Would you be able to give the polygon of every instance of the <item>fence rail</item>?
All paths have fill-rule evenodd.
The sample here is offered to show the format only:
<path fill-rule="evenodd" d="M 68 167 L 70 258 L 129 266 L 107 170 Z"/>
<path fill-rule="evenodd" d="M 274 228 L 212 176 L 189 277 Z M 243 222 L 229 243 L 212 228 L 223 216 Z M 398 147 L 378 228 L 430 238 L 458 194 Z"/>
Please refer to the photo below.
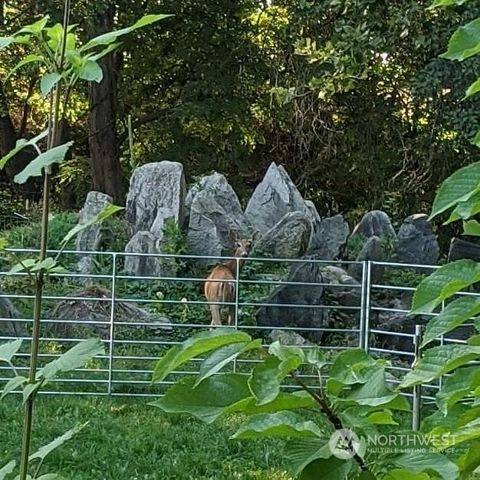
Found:
<path fill-rule="evenodd" d="M 51 274 L 45 288 L 40 360 L 40 366 L 63 352 L 65 348 L 86 337 L 99 336 L 105 346 L 105 355 L 97 357 L 84 367 L 49 383 L 43 393 L 49 394 L 159 396 L 173 381 L 198 372 L 198 361 L 193 361 L 173 374 L 173 378 L 152 387 L 150 380 L 155 362 L 170 346 L 178 344 L 199 330 L 211 328 L 208 304 L 202 294 L 201 289 L 207 275 L 209 264 L 234 258 L 201 257 L 189 255 L 150 254 L 106 252 L 50 251 L 48 255 L 57 256 L 73 273 Z M 234 323 L 229 328 L 245 331 L 264 338 L 265 348 L 277 338 L 303 348 L 315 343 L 328 352 L 354 348 L 360 348 L 391 361 L 392 383 L 398 382 L 399 376 L 409 371 L 418 351 L 415 346 L 419 333 L 416 322 L 407 316 L 410 297 L 421 278 L 438 267 L 424 265 L 366 261 L 362 262 L 330 261 L 311 259 L 248 258 L 235 279 L 236 293 L 234 302 L 217 302 L 221 306 L 234 306 Z M 33 287 L 26 273 L 9 274 L 7 264 L 0 267 L 0 341 L 21 338 L 25 341 L 16 359 L 20 373 L 27 369 L 31 337 L 30 332 L 33 301 Z M 124 270 L 126 257 L 146 257 L 164 267 L 165 275 L 134 275 Z M 249 356 L 238 359 L 228 367 L 240 373 L 247 372 L 258 359 Z M 321 274 L 299 282 L 291 272 L 305 265 Z M 80 259 L 87 256 L 94 260 L 93 274 L 74 271 Z M 0 365 L 0 388 L 11 376 L 10 368 Z M 306 383 L 313 388 L 319 388 L 317 376 L 302 372 Z M 16 249 L 9 252 L 20 258 L 30 255 L 36 250 Z M 424 398 L 430 401 L 438 386 L 433 384 L 424 389 Z M 465 342 L 466 335 L 439 339 L 442 343 Z M 261 309 L 278 313 L 258 321 Z M 339 268 L 354 274 L 358 281 L 353 282 L 350 276 L 343 278 Z M 11 303 L 15 306 L 16 316 L 5 307 Z M 284 296 L 273 295 L 283 288 Z M 295 388 L 287 383 L 285 388 Z"/>

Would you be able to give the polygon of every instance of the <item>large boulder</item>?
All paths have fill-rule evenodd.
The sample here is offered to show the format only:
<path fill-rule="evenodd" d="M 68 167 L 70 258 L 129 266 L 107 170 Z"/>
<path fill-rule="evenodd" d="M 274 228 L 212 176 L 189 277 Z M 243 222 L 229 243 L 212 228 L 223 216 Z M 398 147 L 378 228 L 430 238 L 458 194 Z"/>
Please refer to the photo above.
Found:
<path fill-rule="evenodd" d="M 181 226 L 184 220 L 185 186 L 185 181 L 182 163 L 163 161 L 162 162 L 150 163 L 136 168 L 131 178 L 126 207 L 126 219 L 134 225 L 136 231 L 150 231 L 155 222 L 161 221 L 156 217 L 167 215 L 172 218 Z"/>
<path fill-rule="evenodd" d="M 89 222 L 107 206 L 113 202 L 112 197 L 103 193 L 95 191 L 91 191 L 87 195 L 85 203 L 79 215 L 79 224 L 84 224 Z M 79 232 L 76 238 L 76 251 L 97 251 L 101 245 L 103 234 L 102 224 L 95 224 L 85 228 Z M 82 256 L 78 264 L 78 270 L 83 274 L 88 274 L 92 271 L 94 259 L 92 255 Z"/>
<path fill-rule="evenodd" d="M 298 190 L 283 167 L 272 163 L 266 173 L 261 183 L 257 186 L 250 199 L 245 210 L 245 216 L 252 226 L 254 230 L 264 234 L 281 220 L 288 213 L 299 212 L 303 213 L 312 219 L 311 209 L 306 204 Z"/>
<path fill-rule="evenodd" d="M 251 229 L 243 214 L 238 197 L 223 175 L 215 174 L 201 180 L 197 185 L 190 190 L 188 197 L 188 203 L 190 204 L 189 221 L 187 236 L 187 241 L 190 253 L 197 255 L 216 256 L 222 256 L 231 255 L 234 248 L 233 242 L 235 237 L 245 237 Z M 206 263 L 216 263 L 215 258 Z"/>
<path fill-rule="evenodd" d="M 125 253 L 139 253 L 148 255 L 126 255 L 124 269 L 127 274 L 138 277 L 147 276 L 158 277 L 165 273 L 162 267 L 162 259 L 151 255 L 158 254 L 160 250 L 159 240 L 151 233 L 147 231 L 140 231 L 133 235 L 133 236 L 126 246 Z"/>
<path fill-rule="evenodd" d="M 386 258 L 385 248 L 383 244 L 382 239 L 376 236 L 371 236 L 366 242 L 356 258 L 356 262 L 374 261 L 379 262 L 384 262 Z M 384 266 L 380 265 L 373 265 L 371 268 L 371 283 L 377 283 L 382 278 L 384 271 Z M 360 264 L 351 264 L 349 270 L 349 274 L 360 282 L 361 282 L 364 265 Z"/>
<path fill-rule="evenodd" d="M 296 212 L 292 212 L 286 214 L 282 219 L 265 233 L 256 246 L 258 250 L 273 257 L 284 258 L 298 258 L 305 254 L 309 245 L 312 228 L 312 224 L 306 213 Z"/>
<path fill-rule="evenodd" d="M 318 258 L 326 260 L 332 260 L 338 258 L 347 241 L 350 230 L 348 224 L 340 213 L 335 216 L 323 219 L 318 226 L 313 236 L 310 248 L 310 251 L 315 254 Z"/>
<path fill-rule="evenodd" d="M 296 263 L 292 266 L 286 282 L 295 282 L 302 283 L 302 285 L 285 284 L 278 287 L 265 302 L 268 306 L 261 306 L 256 313 L 257 324 L 261 326 L 276 329 L 283 327 L 297 327 L 301 335 L 316 342 L 320 341 L 323 333 L 322 329 L 328 325 L 328 312 L 322 305 L 323 287 L 318 285 L 325 282 L 319 264 L 306 259 L 305 262 Z M 302 328 L 318 330 L 302 330 Z"/>
<path fill-rule="evenodd" d="M 396 251 L 398 260 L 402 263 L 433 265 L 437 263 L 439 256 L 439 245 L 436 237 L 433 233 L 427 215 L 423 214 L 416 214 L 406 218 L 399 230 L 397 237 L 398 242 Z"/>
<path fill-rule="evenodd" d="M 389 217 L 385 212 L 378 210 L 367 212 L 353 230 L 352 235 L 360 235 L 367 238 L 374 236 L 381 237 L 388 237 L 395 241 L 396 239 L 396 233 Z"/>

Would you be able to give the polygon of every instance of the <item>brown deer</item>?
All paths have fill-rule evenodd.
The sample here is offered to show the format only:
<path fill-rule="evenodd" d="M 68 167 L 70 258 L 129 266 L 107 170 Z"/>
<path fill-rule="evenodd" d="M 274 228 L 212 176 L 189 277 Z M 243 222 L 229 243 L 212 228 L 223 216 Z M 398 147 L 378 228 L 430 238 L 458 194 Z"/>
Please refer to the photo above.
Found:
<path fill-rule="evenodd" d="M 236 236 L 234 241 L 235 247 L 234 256 L 240 258 L 240 260 L 233 259 L 216 266 L 211 272 L 205 281 L 204 290 L 205 297 L 209 303 L 212 318 L 211 325 L 222 325 L 220 310 L 222 306 L 219 302 L 234 302 L 235 298 L 235 286 L 237 275 L 237 266 L 240 270 L 244 262 L 244 258 L 248 256 L 254 241 L 253 237 L 250 239 L 241 239 Z M 235 313 L 235 305 L 228 305 L 228 317 L 227 321 L 228 325 L 232 325 Z"/>

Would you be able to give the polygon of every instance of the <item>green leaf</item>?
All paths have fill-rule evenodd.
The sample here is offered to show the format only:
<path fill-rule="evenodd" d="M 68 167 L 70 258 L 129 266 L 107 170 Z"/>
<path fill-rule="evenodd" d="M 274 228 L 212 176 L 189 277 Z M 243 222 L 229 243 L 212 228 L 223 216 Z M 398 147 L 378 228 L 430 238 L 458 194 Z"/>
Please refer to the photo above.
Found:
<path fill-rule="evenodd" d="M 9 380 L 5 386 L 2 392 L 0 399 L 2 399 L 9 393 L 15 390 L 18 386 L 22 385 L 27 382 L 28 382 L 28 378 L 21 376 L 16 376 Z"/>
<path fill-rule="evenodd" d="M 480 90 L 480 79 L 478 79 L 470 85 L 465 94 L 465 98 L 469 97 L 479 92 Z"/>
<path fill-rule="evenodd" d="M 396 466 L 417 474 L 424 472 L 433 471 L 446 480 L 451 480 L 457 478 L 458 474 L 458 467 L 444 455 L 433 452 L 412 452 L 410 453 L 405 453 L 393 459 L 393 464 Z"/>
<path fill-rule="evenodd" d="M 76 72 L 79 78 L 88 81 L 93 81 L 99 83 L 103 80 L 103 71 L 99 64 L 95 60 L 87 59 L 82 65 L 78 71 Z"/>
<path fill-rule="evenodd" d="M 462 5 L 468 1 L 470 0 L 435 0 L 431 6 L 430 8 L 442 7 L 454 5 Z"/>
<path fill-rule="evenodd" d="M 441 431 L 441 435 L 439 445 L 440 448 L 449 448 L 467 441 L 476 440 L 480 439 L 480 419 L 476 417 L 476 419 L 472 421 L 461 427 L 454 428 L 453 430 L 449 432 Z M 432 433 L 437 433 L 434 429 Z"/>
<path fill-rule="evenodd" d="M 119 43 L 112 43 L 109 45 L 104 49 L 97 53 L 93 55 L 89 55 L 89 59 L 94 61 L 96 62 L 107 55 L 119 48 L 121 46 L 121 42 L 117 42 Z"/>
<path fill-rule="evenodd" d="M 226 345 L 242 342 L 250 342 L 251 338 L 248 334 L 239 331 L 233 332 L 229 329 L 216 328 L 216 329 L 200 333 L 191 337 L 182 343 L 172 348 L 157 362 L 153 375 L 152 382 L 162 381 L 168 374 L 183 364 L 200 355 L 217 349 Z"/>
<path fill-rule="evenodd" d="M 474 220 L 468 220 L 470 221 L 463 222 L 464 233 L 465 235 L 476 236 L 480 236 L 480 224 L 478 221 Z"/>
<path fill-rule="evenodd" d="M 455 172 L 443 182 L 437 193 L 432 209 L 430 219 L 453 207 L 461 202 L 465 202 L 473 195 L 479 191 L 480 177 L 480 161 L 462 168 Z"/>
<path fill-rule="evenodd" d="M 14 37 L 0 37 L 0 50 L 1 50 L 7 47 L 13 43 L 14 43 Z"/>
<path fill-rule="evenodd" d="M 457 463 L 459 467 L 462 474 L 462 478 L 468 478 L 480 465 L 480 442 L 477 441 L 472 443 L 469 447 L 468 451 L 461 457 Z"/>
<path fill-rule="evenodd" d="M 387 475 L 386 480 L 430 480 L 431 477 L 425 473 L 421 473 L 415 474 L 408 470 L 404 469 L 394 469 L 389 471 Z"/>
<path fill-rule="evenodd" d="M 248 419 L 231 438 L 240 439 L 250 439 L 278 437 L 282 438 L 307 437 L 322 437 L 323 434 L 319 427 L 312 421 L 305 421 L 302 416 L 290 411 L 256 415 Z"/>
<path fill-rule="evenodd" d="M 464 296 L 454 300 L 446 306 L 444 310 L 437 316 L 430 319 L 426 327 L 422 344 L 422 348 L 432 341 L 453 330 L 468 320 L 480 313 L 480 300 L 471 296 Z"/>
<path fill-rule="evenodd" d="M 59 474 L 51 473 L 49 474 L 45 474 L 41 476 L 36 478 L 36 480 L 64 480 L 64 477 L 60 476 Z"/>
<path fill-rule="evenodd" d="M 45 27 L 48 22 L 49 18 L 50 18 L 49 15 L 46 15 L 37 21 L 32 24 L 22 27 L 15 35 L 23 33 L 27 33 L 35 35 L 39 35 Z"/>
<path fill-rule="evenodd" d="M 255 366 L 248 381 L 249 388 L 253 395 L 257 400 L 257 405 L 263 405 L 272 401 L 277 397 L 280 392 L 280 384 L 287 374 L 298 367 L 303 362 L 297 355 L 285 358 L 283 361 L 274 356 L 270 356 L 263 362 Z"/>
<path fill-rule="evenodd" d="M 327 459 L 319 458 L 308 465 L 299 477 L 299 480 L 345 480 L 353 465 L 352 461 L 347 461 L 339 459 L 335 457 L 331 457 Z"/>
<path fill-rule="evenodd" d="M 420 360 L 414 370 L 408 373 L 400 384 L 399 388 L 407 388 L 416 385 L 429 382 L 467 363 L 480 357 L 480 347 L 457 344 L 449 344 L 429 349 Z"/>
<path fill-rule="evenodd" d="M 0 169 L 3 169 L 7 162 L 18 153 L 25 148 L 36 144 L 42 139 L 48 135 L 48 128 L 35 137 L 29 140 L 21 139 L 17 140 L 15 148 L 13 149 L 0 159 Z"/>
<path fill-rule="evenodd" d="M 105 354 L 105 350 L 103 344 L 100 340 L 92 338 L 79 343 L 59 357 L 45 365 L 43 368 L 38 371 L 37 378 L 53 379 L 59 372 L 68 372 L 84 366 L 87 362 L 96 356 Z"/>
<path fill-rule="evenodd" d="M 49 73 L 44 75 L 41 79 L 40 84 L 40 88 L 43 96 L 45 97 L 49 94 L 52 89 L 61 79 L 62 78 L 60 74 L 53 72 L 54 73 Z"/>
<path fill-rule="evenodd" d="M 480 369 L 475 366 L 473 367 L 469 367 L 457 369 L 453 374 L 445 379 L 441 389 L 436 396 L 436 402 L 440 410 L 446 415 L 451 407 L 467 396 L 472 394 L 475 388 L 480 385 Z"/>
<path fill-rule="evenodd" d="M 185 413 L 190 414 L 207 423 L 212 423 L 219 417 L 225 414 L 238 411 L 252 400 L 247 384 L 247 376 L 239 374 L 220 374 L 208 378 L 195 388 L 193 388 L 195 378 L 185 378 L 171 387 L 162 398 L 150 404 L 168 413 Z"/>
<path fill-rule="evenodd" d="M 378 365 L 376 360 L 371 357 L 363 349 L 350 349 L 352 350 L 347 350 L 337 355 L 329 370 L 329 374 L 330 378 L 335 380 L 344 385 L 351 385 L 359 383 L 365 383 L 368 381 L 372 367 L 376 367 Z"/>
<path fill-rule="evenodd" d="M 12 460 L 0 469 L 0 480 L 4 480 L 7 476 L 8 475 L 14 471 L 16 465 L 16 461 L 14 460 Z"/>
<path fill-rule="evenodd" d="M 5 81 L 9 79 L 15 72 L 24 66 L 29 64 L 32 63 L 41 63 L 45 62 L 43 56 L 39 55 L 32 54 L 27 56 L 16 65 L 13 68 L 7 75 L 5 79 Z"/>
<path fill-rule="evenodd" d="M 295 475 L 299 475 L 311 462 L 320 458 L 326 459 L 331 457 L 332 453 L 327 439 L 313 438 L 301 438 L 288 442 L 285 448 L 285 454 L 287 462 L 289 463 Z"/>
<path fill-rule="evenodd" d="M 480 192 L 476 192 L 476 193 L 470 196 L 466 201 L 458 203 L 455 208 L 452 212 L 449 218 L 444 224 L 445 225 L 457 220 L 461 219 L 465 220 L 480 212 Z"/>
<path fill-rule="evenodd" d="M 76 426 L 68 431 L 48 444 L 42 447 L 36 452 L 29 456 L 29 461 L 36 459 L 38 459 L 43 462 L 48 455 L 53 451 L 61 446 L 66 442 L 72 438 L 82 430 L 89 423 L 88 422 Z"/>
<path fill-rule="evenodd" d="M 19 184 L 25 183 L 29 178 L 41 176 L 45 168 L 55 163 L 59 163 L 63 161 L 69 148 L 74 143 L 71 141 L 53 148 L 44 152 L 36 157 L 27 167 L 14 177 L 14 181 Z"/>
<path fill-rule="evenodd" d="M 8 363 L 10 363 L 13 357 L 18 351 L 21 347 L 22 341 L 21 339 L 17 339 L 17 340 L 1 344 L 0 347 L 0 362 L 2 361 Z"/>
<path fill-rule="evenodd" d="M 456 294 L 463 289 L 472 285 L 480 280 L 480 264 L 471 260 L 462 259 L 445 265 L 438 269 L 431 275 L 423 280 L 418 286 L 414 295 L 412 305 L 412 313 L 416 314 L 423 313 L 430 313 L 445 300 Z"/>
<path fill-rule="evenodd" d="M 129 27 L 122 29 L 105 33 L 92 39 L 83 46 L 81 50 L 85 51 L 98 46 L 103 45 L 108 45 L 116 41 L 119 37 L 130 33 L 137 29 L 145 27 L 158 21 L 162 20 L 171 16 L 172 15 L 159 14 L 157 15 L 146 15 L 137 21 L 136 23 Z"/>
<path fill-rule="evenodd" d="M 39 388 L 43 385 L 43 381 L 38 381 L 38 382 L 26 384 L 24 388 L 22 393 L 23 395 L 23 404 L 25 404 L 30 397 L 38 392 Z"/>
<path fill-rule="evenodd" d="M 294 410 L 302 408 L 312 408 L 317 405 L 314 399 L 307 393 L 302 390 L 292 393 L 280 392 L 278 396 L 271 402 L 263 405 L 257 405 L 255 398 L 251 398 L 251 400 L 236 411 L 242 412 L 247 415 L 251 415 L 288 410 Z"/>
<path fill-rule="evenodd" d="M 101 211 L 85 223 L 79 223 L 68 232 L 61 242 L 61 248 L 65 247 L 68 243 L 71 240 L 81 231 L 93 225 L 101 223 L 119 211 L 123 210 L 123 207 L 108 203 Z"/>
<path fill-rule="evenodd" d="M 216 350 L 202 362 L 198 376 L 196 381 L 194 387 L 198 386 L 203 380 L 217 373 L 226 365 L 245 352 L 255 349 L 260 348 L 262 344 L 261 338 L 250 342 L 243 342 L 227 345 Z"/>
<path fill-rule="evenodd" d="M 480 18 L 477 18 L 469 23 L 458 28 L 451 37 L 449 42 L 447 52 L 443 53 L 440 57 L 445 59 L 462 61 L 479 53 L 480 51 Z"/>
<path fill-rule="evenodd" d="M 383 410 L 381 411 L 373 412 L 366 417 L 369 423 L 376 425 L 398 425 L 398 423 L 394 420 L 392 412 L 388 410 Z"/>
<path fill-rule="evenodd" d="M 35 259 L 26 259 L 21 262 L 13 265 L 9 271 L 8 270 L 8 274 L 11 274 L 23 272 L 27 272 L 31 271 L 32 267 L 37 264 L 38 261 Z"/>

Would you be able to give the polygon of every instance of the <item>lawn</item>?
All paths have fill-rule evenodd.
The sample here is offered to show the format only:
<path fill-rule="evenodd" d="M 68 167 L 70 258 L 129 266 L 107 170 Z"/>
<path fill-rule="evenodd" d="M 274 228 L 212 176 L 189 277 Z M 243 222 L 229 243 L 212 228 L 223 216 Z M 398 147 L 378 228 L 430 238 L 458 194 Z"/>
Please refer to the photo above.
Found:
<path fill-rule="evenodd" d="M 149 406 L 146 399 L 119 398 L 53 397 L 44 396 L 39 398 L 36 408 L 35 433 L 33 449 L 40 447 L 79 423 L 89 422 L 88 426 L 72 440 L 47 457 L 43 473 L 56 472 L 68 479 L 83 480 L 155 480 L 165 479 L 200 480 L 293 480 L 282 460 L 282 443 L 277 441 L 260 442 L 228 440 L 239 421 L 239 417 L 231 417 L 214 425 L 206 425 L 187 416 L 167 416 L 157 409 Z M 19 458 L 23 412 L 19 404 L 20 398 L 11 396 L 0 402 L 0 466 L 10 460 Z"/>

